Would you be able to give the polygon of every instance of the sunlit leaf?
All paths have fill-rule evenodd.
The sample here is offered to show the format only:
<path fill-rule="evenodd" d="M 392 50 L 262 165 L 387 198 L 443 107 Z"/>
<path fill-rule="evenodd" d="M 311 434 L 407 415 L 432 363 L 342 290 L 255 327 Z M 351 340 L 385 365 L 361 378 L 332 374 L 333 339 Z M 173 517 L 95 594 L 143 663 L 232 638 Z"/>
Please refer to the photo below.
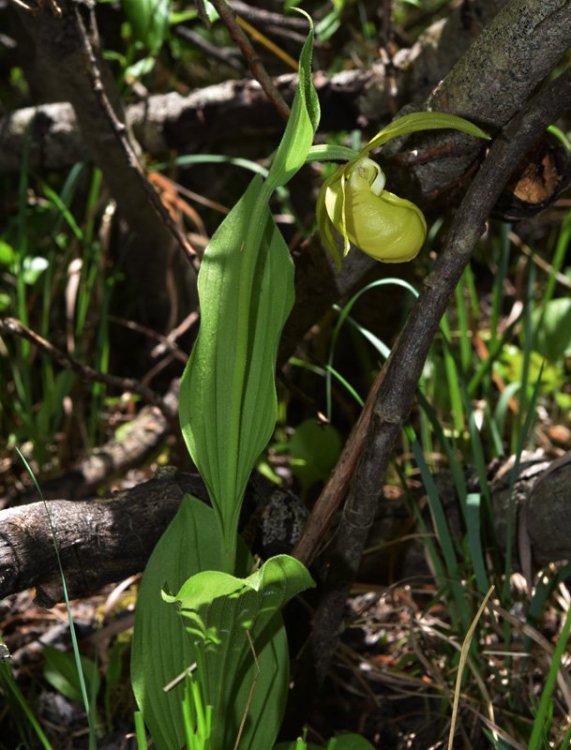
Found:
<path fill-rule="evenodd" d="M 489 140 L 490 136 L 480 128 L 471 122 L 459 116 L 442 112 L 428 112 L 424 111 L 405 115 L 394 120 L 371 139 L 360 154 L 364 155 L 372 150 L 395 138 L 411 134 L 415 132 L 443 129 L 451 129 L 484 139 Z"/>
<path fill-rule="evenodd" d="M 133 691 L 149 731 L 158 750 L 174 750 L 181 747 L 184 741 L 184 731 L 180 706 L 183 698 L 184 680 L 166 692 L 162 689 L 193 663 L 195 656 L 193 647 L 175 610 L 162 600 L 161 593 L 165 586 L 176 592 L 191 575 L 203 569 L 215 569 L 221 565 L 221 541 L 213 510 L 198 499 L 187 496 L 155 548 L 147 564 L 138 595 L 131 659 L 131 674 Z"/>
<path fill-rule="evenodd" d="M 313 41 L 313 29 L 311 20 L 307 17 L 310 22 L 310 30 L 300 56 L 298 87 L 286 128 L 271 167 L 267 182 L 267 190 L 271 192 L 280 186 L 288 182 L 304 163 L 311 145 L 320 117 L 320 110 L 318 98 L 312 81 L 311 68 Z"/>
<path fill-rule="evenodd" d="M 215 233 L 204 255 L 198 282 L 202 316 L 199 335 L 181 382 L 180 411 L 181 427 L 188 449 L 204 480 L 224 531 L 227 550 L 232 545 L 245 486 L 257 459 L 271 437 L 277 414 L 275 383 L 275 363 L 281 330 L 293 304 L 293 266 L 287 246 L 272 220 L 267 206 L 260 205 L 263 183 L 257 176 L 242 198 Z M 255 244 L 255 234 L 261 235 L 259 243 Z"/>
<path fill-rule="evenodd" d="M 213 707 L 212 747 L 216 750 L 233 747 L 242 716 L 247 712 L 247 719 L 239 747 L 252 750 L 272 747 L 278 732 L 285 706 L 288 678 L 287 650 L 280 658 L 281 646 L 279 634 L 282 628 L 279 612 L 287 601 L 314 583 L 307 570 L 297 559 L 283 555 L 269 559 L 259 570 L 242 579 L 219 571 L 206 571 L 189 578 L 175 596 L 163 595 L 167 601 L 174 603 L 196 648 L 197 678 L 202 684 L 205 702 Z M 269 663 L 259 662 L 259 672 L 255 661 L 268 650 L 276 655 L 275 672 Z M 252 703 L 247 705 L 251 691 Z"/>

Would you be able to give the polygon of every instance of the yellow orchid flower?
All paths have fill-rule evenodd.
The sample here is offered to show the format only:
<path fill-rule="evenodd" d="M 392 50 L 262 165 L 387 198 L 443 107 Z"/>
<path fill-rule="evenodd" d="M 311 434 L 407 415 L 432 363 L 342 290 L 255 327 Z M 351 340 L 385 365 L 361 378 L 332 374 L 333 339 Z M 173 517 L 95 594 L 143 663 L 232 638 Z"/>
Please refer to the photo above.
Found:
<path fill-rule="evenodd" d="M 410 261 L 417 255 L 423 245 L 427 231 L 426 221 L 420 209 L 410 201 L 401 198 L 385 189 L 385 177 L 379 165 L 368 157 L 371 152 L 394 138 L 425 130 L 452 129 L 483 139 L 490 139 L 489 135 L 472 123 L 455 115 L 439 112 L 417 112 L 405 115 L 395 120 L 376 134 L 359 153 L 343 147 L 342 153 L 338 148 L 330 147 L 331 159 L 349 158 L 348 163 L 338 168 L 322 185 L 318 198 L 316 211 L 319 230 L 323 241 L 337 264 L 341 266 L 341 256 L 337 246 L 334 229 L 342 235 L 344 246 L 343 255 L 348 254 L 350 242 L 377 260 L 392 263 Z M 324 161 L 328 147 L 316 146 L 310 159 Z"/>
<path fill-rule="evenodd" d="M 386 180 L 380 166 L 368 157 L 363 157 L 341 167 L 324 183 L 323 203 L 328 219 L 344 238 L 346 254 L 349 241 L 368 255 L 382 262 L 394 263 L 412 260 L 419 252 L 426 236 L 427 226 L 423 214 L 415 204 L 384 189 Z"/>

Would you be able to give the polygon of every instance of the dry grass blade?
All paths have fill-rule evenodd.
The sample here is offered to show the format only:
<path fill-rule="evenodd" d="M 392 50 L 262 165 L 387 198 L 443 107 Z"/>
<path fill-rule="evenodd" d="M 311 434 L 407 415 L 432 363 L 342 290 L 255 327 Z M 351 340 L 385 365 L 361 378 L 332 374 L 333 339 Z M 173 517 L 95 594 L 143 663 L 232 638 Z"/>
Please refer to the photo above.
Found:
<path fill-rule="evenodd" d="M 453 750 L 453 745 L 455 729 L 457 721 L 459 703 L 462 677 L 465 665 L 468 659 L 469 650 L 478 623 L 486 607 L 492 593 L 495 587 L 492 586 L 489 590 L 484 598 L 480 607 L 469 628 L 463 643 L 460 654 L 460 659 L 455 688 L 452 714 L 448 745 L 448 750 Z"/>

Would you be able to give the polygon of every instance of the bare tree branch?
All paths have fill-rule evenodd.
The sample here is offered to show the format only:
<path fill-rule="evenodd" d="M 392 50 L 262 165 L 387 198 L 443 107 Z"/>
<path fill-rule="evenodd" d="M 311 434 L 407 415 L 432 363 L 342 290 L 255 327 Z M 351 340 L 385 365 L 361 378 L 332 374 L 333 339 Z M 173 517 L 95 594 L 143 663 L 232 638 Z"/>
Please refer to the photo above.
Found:
<path fill-rule="evenodd" d="M 174 516 L 185 493 L 206 498 L 202 481 L 190 475 L 178 474 L 174 476 L 159 477 L 102 501 L 95 498 L 85 501 L 52 500 L 46 505 L 40 502 L 0 511 L 0 592 L 15 591 L 37 586 L 39 602 L 49 606 L 63 598 L 61 582 L 49 524 L 56 530 L 57 542 L 71 598 L 90 595 L 106 583 L 119 580 L 143 569 L 154 546 Z"/>
<path fill-rule="evenodd" d="M 225 0 L 210 0 L 218 12 L 221 20 L 227 28 L 232 39 L 236 42 L 249 66 L 251 72 L 262 88 L 275 110 L 283 120 L 288 120 L 290 109 L 279 92 L 274 85 L 261 60 L 255 51 L 248 38 L 237 22 L 235 13 L 231 7 L 226 4 Z"/>

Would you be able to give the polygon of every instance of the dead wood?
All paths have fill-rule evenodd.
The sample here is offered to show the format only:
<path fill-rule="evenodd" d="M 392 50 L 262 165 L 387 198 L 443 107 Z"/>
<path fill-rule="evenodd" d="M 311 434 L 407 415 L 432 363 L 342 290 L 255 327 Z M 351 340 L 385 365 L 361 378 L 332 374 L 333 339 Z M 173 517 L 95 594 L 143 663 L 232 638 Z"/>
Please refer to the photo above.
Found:
<path fill-rule="evenodd" d="M 436 84 L 444 78 L 502 4 L 502 0 L 473 0 L 468 16 L 458 8 L 446 18 L 432 25 L 410 49 L 401 49 L 393 61 L 395 94 L 388 96 L 384 65 L 380 62 L 367 70 L 348 70 L 328 78 L 325 74 L 317 72 L 314 80 L 320 100 L 322 114 L 320 132 L 379 126 L 405 103 L 422 102 Z M 185 96 L 175 93 L 154 96 L 126 108 L 126 123 L 145 152 L 155 157 L 163 157 L 174 150 L 192 152 L 247 139 L 278 138 L 284 126 L 257 82 L 248 80 L 226 82 L 194 91 Z M 16 111 L 0 119 L 0 164 L 3 171 L 19 171 L 26 138 L 31 134 L 28 159 L 32 169 L 66 169 L 87 156 L 92 149 L 90 142 L 80 135 L 73 108 L 62 101 Z M 292 103 L 298 78 L 291 74 L 277 77 L 276 87 L 287 103 Z M 42 88 L 42 93 L 52 99 L 62 98 L 56 82 Z M 34 55 L 21 61 L 27 74 L 34 78 Z M 470 92 L 477 110 L 478 98 L 475 92 Z M 97 136 L 97 118 L 91 128 Z M 483 84 L 479 89 L 488 98 Z"/>
<path fill-rule="evenodd" d="M 45 497 L 49 499 L 64 497 L 73 501 L 93 496 L 101 486 L 107 485 L 114 479 L 123 475 L 131 469 L 140 466 L 151 459 L 172 431 L 170 422 L 157 407 L 146 406 L 128 423 L 124 424 L 119 437 L 115 436 L 106 443 L 89 452 L 68 471 L 41 482 L 42 491 Z M 30 502 L 30 492 L 19 498 Z"/>
<path fill-rule="evenodd" d="M 50 528 L 54 528 L 70 597 L 75 598 L 91 595 L 106 583 L 120 580 L 143 569 L 153 548 L 175 513 L 185 493 L 205 498 L 204 487 L 200 479 L 191 475 L 177 474 L 173 476 L 159 477 L 103 500 L 95 499 L 84 501 L 48 500 L 49 516 L 43 501 L 0 511 L 0 592 L 14 592 L 33 587 L 37 588 L 38 601 L 48 606 L 63 599 L 62 587 Z"/>
<path fill-rule="evenodd" d="M 528 536 L 534 559 L 540 566 L 552 561 L 571 558 L 571 453 L 568 453 L 550 464 L 549 468 L 535 482 L 525 505 L 524 527 Z"/>

